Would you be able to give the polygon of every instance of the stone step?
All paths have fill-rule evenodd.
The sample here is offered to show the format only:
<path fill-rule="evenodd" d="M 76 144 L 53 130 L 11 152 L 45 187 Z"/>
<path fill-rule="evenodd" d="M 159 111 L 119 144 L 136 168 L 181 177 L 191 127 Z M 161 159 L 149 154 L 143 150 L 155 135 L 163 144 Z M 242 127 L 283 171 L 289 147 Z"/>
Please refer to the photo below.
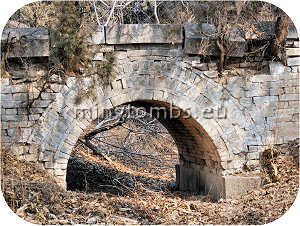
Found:
<path fill-rule="evenodd" d="M 300 56 L 300 48 L 286 48 L 286 52 L 288 56 Z"/>

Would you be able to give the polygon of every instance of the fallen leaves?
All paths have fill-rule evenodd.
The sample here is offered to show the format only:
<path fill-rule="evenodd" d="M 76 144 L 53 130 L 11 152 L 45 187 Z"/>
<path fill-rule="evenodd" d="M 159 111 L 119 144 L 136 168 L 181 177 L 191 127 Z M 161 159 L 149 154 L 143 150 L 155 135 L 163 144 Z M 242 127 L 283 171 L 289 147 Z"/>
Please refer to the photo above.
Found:
<path fill-rule="evenodd" d="M 18 160 L 13 156 L 7 155 L 4 160 L 2 184 L 5 200 L 17 215 L 32 223 L 43 224 L 264 224 L 276 220 L 286 212 L 293 203 L 298 192 L 299 170 L 292 156 L 285 154 L 281 154 L 273 158 L 272 162 L 276 164 L 280 178 L 276 183 L 270 182 L 258 189 L 251 191 L 235 199 L 220 200 L 214 203 L 206 196 L 184 192 L 171 192 L 165 188 L 167 181 L 163 182 L 155 179 L 140 175 L 133 170 L 128 174 L 106 170 L 102 173 L 114 173 L 106 175 L 108 177 L 118 175 L 119 181 L 127 187 L 133 181 L 134 186 L 130 190 L 122 189 L 126 192 L 121 194 L 111 192 L 111 188 L 91 192 L 63 191 L 45 171 L 28 162 Z M 101 164 L 105 165 L 105 160 L 94 159 L 89 163 L 93 165 Z M 85 161 L 89 161 L 89 156 L 85 155 Z M 161 179 L 168 175 L 161 173 Z"/>

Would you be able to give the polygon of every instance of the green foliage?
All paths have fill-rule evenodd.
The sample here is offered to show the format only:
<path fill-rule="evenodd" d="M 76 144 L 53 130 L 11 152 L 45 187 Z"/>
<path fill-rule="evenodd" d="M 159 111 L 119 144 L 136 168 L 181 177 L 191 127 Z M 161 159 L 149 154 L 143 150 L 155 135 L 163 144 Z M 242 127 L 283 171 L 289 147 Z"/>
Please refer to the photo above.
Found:
<path fill-rule="evenodd" d="M 97 11 L 100 23 L 104 24 L 107 20 L 112 8 L 113 1 L 95 1 L 95 8 L 92 1 L 38 1 L 25 6 L 12 16 L 11 20 L 20 24 L 31 27 L 42 26 L 49 28 L 51 36 L 51 63 L 52 71 L 64 71 L 68 75 L 90 74 L 89 66 L 92 64 L 93 54 L 86 41 L 95 30 L 97 25 L 95 11 Z M 208 23 L 217 25 L 221 24 L 224 29 L 233 25 L 237 25 L 244 30 L 251 28 L 253 24 L 263 20 L 274 20 L 276 14 L 278 14 L 278 8 L 268 3 L 251 1 L 157 1 L 157 13 L 161 24 Z M 154 12 L 154 2 L 149 0 L 141 0 L 137 1 L 118 1 L 117 5 L 112 14 L 109 24 L 114 24 L 123 23 L 127 24 L 156 23 Z M 103 72 L 103 79 L 112 74 L 108 59 L 105 65 L 97 65 L 96 69 L 97 73 Z"/>
<path fill-rule="evenodd" d="M 107 86 L 110 83 L 114 76 L 113 70 L 114 64 L 114 57 L 113 53 L 107 53 L 103 62 L 100 62 L 96 68 L 97 70 L 96 74 L 99 75 L 103 83 L 103 87 Z"/>
<path fill-rule="evenodd" d="M 82 74 L 87 64 L 91 62 L 92 56 L 92 52 L 88 48 L 88 44 L 87 39 L 91 36 L 95 29 L 96 23 L 92 22 L 91 15 L 90 5 L 86 2 L 79 2 L 68 1 L 56 3 L 57 16 L 59 23 L 55 24 L 51 28 L 54 34 L 55 46 L 56 51 L 54 55 L 62 62 L 64 69 L 69 73 L 78 74 Z"/>
<path fill-rule="evenodd" d="M 96 26 L 95 17 L 91 8 L 91 3 L 88 1 L 39 1 L 27 5 L 18 10 L 10 19 L 17 25 L 31 27 L 46 27 L 50 30 L 51 40 L 51 67 L 56 71 L 55 69 L 59 69 L 59 71 L 64 71 L 69 75 L 75 75 L 82 74 L 88 63 L 90 63 L 93 57 L 93 52 L 88 50 L 88 45 L 87 40 L 94 31 Z"/>
<path fill-rule="evenodd" d="M 93 62 L 90 68 L 89 66 L 85 74 L 85 77 L 89 77 L 93 82 L 88 85 L 85 89 L 80 89 L 77 93 L 75 97 L 74 103 L 75 105 L 79 105 L 83 102 L 85 98 L 90 97 L 95 101 L 96 101 L 96 96 L 95 92 L 97 88 L 95 87 L 101 87 L 104 89 L 108 86 L 109 86 L 114 77 L 115 74 L 113 70 L 114 66 L 114 54 L 112 53 L 106 53 L 104 57 L 103 61 L 97 62 Z M 78 82 L 82 82 L 83 77 L 80 77 L 78 81 Z"/>

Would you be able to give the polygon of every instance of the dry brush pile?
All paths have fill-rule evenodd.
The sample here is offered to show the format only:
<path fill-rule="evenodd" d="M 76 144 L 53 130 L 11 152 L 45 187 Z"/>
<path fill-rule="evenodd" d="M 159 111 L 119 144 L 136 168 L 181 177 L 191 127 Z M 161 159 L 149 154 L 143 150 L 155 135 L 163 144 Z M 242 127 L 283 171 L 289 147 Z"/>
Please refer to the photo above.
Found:
<path fill-rule="evenodd" d="M 74 190 L 95 191 L 107 190 L 119 194 L 129 193 L 137 187 L 142 186 L 156 190 L 166 190 L 171 180 L 174 188 L 175 182 L 175 165 L 178 164 L 178 152 L 174 141 L 166 129 L 160 124 L 158 120 L 151 118 L 150 115 L 141 109 L 125 105 L 117 109 L 113 109 L 103 117 L 99 123 L 95 122 L 84 136 L 80 138 L 69 160 L 67 172 L 67 179 L 68 189 Z M 137 116 L 138 111 L 144 113 Z M 96 164 L 89 162 L 89 160 L 93 160 Z"/>

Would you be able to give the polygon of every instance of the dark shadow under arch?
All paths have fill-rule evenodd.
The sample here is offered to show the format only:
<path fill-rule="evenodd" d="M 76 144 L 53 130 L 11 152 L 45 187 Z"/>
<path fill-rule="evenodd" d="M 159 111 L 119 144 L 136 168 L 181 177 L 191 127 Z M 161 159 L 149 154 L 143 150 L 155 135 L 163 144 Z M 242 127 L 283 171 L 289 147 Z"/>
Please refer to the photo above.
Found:
<path fill-rule="evenodd" d="M 142 101 L 138 101 L 127 103 L 137 107 L 141 107 L 145 108 L 148 113 L 152 113 L 153 117 L 157 118 L 166 128 L 169 132 L 175 141 L 177 145 L 179 152 L 179 160 L 187 164 L 191 163 L 204 166 L 208 166 L 216 174 L 221 174 L 221 168 L 219 164 L 221 161 L 216 148 L 212 140 L 204 129 L 200 126 L 198 122 L 189 115 L 189 113 L 185 112 L 177 106 L 172 106 L 167 103 L 159 101 L 154 101 L 144 100 Z M 152 110 L 156 108 L 162 108 L 166 109 L 166 115 L 161 111 Z M 180 117 L 171 117 L 173 116 L 177 116 L 179 113 Z M 171 107 L 174 110 L 171 113 Z"/>

